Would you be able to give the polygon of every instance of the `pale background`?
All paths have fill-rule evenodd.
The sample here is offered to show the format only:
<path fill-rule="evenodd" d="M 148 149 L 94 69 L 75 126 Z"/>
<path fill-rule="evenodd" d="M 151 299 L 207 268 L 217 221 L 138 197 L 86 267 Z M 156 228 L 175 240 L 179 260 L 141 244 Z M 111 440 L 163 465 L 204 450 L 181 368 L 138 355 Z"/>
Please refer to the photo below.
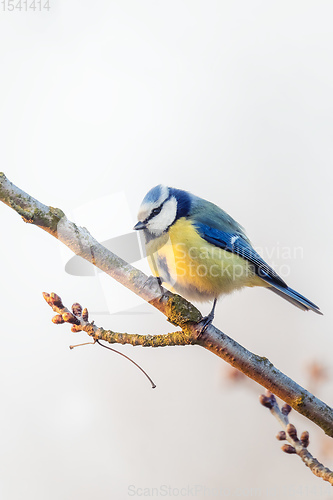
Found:
<path fill-rule="evenodd" d="M 13 182 L 44 203 L 59 207 L 102 240 L 131 231 L 139 204 L 149 187 L 162 183 L 189 190 L 220 205 L 244 225 L 250 237 L 278 271 L 288 269 L 288 283 L 320 306 L 326 315 L 304 313 L 266 290 L 247 290 L 222 300 L 218 305 L 215 324 L 247 348 L 270 359 L 280 369 L 308 388 L 307 363 L 316 360 L 325 364 L 332 376 L 332 276 L 333 44 L 332 1 L 241 1 L 50 0 L 50 12 L 0 12 L 0 167 Z M 95 312 L 96 323 L 116 330 L 143 333 L 164 333 L 172 328 L 158 312 L 146 306 L 137 307 L 138 314 L 106 314 L 119 297 L 119 288 L 108 278 L 71 276 L 63 269 L 70 256 L 55 239 L 39 229 L 26 224 L 9 208 L 1 204 L 1 328 L 0 497 L 5 500 L 118 499 L 139 498 L 140 488 L 156 488 L 171 487 L 173 496 L 193 498 L 332 498 L 331 487 L 311 474 L 297 457 L 283 454 L 274 436 L 280 427 L 258 401 L 261 388 L 249 382 L 237 385 L 228 382 L 226 364 L 200 347 L 150 349 L 119 347 L 147 370 L 158 386 L 153 392 L 140 372 L 121 357 L 94 345 L 70 351 L 67 345 L 86 340 L 86 336 L 71 334 L 68 327 L 51 324 L 51 311 L 42 298 L 41 291 L 57 291 L 68 305 L 77 300 Z M 311 451 L 333 468 L 332 440 L 323 441 L 323 433 L 293 411 L 292 418 L 300 430 L 310 430 Z M 332 377 L 315 392 L 332 406 Z M 294 248 L 301 248 L 303 257 L 293 258 Z M 291 249 L 289 258 L 280 254 L 283 248 Z M 269 260 L 265 250 L 276 253 Z"/>

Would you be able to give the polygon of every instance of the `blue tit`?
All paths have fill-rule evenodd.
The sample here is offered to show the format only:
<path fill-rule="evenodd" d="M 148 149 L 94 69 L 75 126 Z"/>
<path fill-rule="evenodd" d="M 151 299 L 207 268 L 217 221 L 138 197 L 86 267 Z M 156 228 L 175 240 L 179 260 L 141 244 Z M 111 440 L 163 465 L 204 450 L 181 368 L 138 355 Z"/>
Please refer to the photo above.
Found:
<path fill-rule="evenodd" d="M 138 218 L 139 222 L 133 228 L 144 232 L 147 257 L 153 274 L 170 289 L 190 300 L 199 301 L 213 300 L 213 309 L 206 318 L 206 325 L 212 321 L 217 298 L 222 295 L 246 287 L 260 286 L 269 289 L 303 310 L 311 310 L 322 315 L 317 305 L 286 285 L 284 281 L 260 256 L 253 248 L 243 229 L 235 220 L 219 207 L 186 191 L 164 186 L 159 184 L 147 193 L 139 209 Z"/>

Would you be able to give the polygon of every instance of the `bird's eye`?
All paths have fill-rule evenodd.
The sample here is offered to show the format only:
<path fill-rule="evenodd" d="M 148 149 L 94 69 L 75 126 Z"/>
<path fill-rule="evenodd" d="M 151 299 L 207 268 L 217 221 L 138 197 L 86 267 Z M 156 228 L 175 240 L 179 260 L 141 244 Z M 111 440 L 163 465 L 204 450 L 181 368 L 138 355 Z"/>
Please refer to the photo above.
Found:
<path fill-rule="evenodd" d="M 152 210 L 151 215 L 151 216 L 155 216 L 157 215 L 161 212 L 162 206 L 160 206 Z"/>

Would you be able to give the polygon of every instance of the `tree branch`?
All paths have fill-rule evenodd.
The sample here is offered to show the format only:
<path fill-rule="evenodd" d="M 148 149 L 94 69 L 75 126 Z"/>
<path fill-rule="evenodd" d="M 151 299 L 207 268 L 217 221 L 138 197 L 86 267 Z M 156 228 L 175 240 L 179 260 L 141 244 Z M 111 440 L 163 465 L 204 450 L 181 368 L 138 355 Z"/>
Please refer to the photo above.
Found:
<path fill-rule="evenodd" d="M 62 300 L 57 294 L 53 293 L 49 294 L 44 292 L 43 296 L 48 304 L 57 315 L 52 318 L 53 323 L 58 324 L 67 323 L 72 324 L 71 331 L 75 333 L 82 331 L 86 333 L 95 340 L 102 340 L 114 344 L 130 344 L 134 346 L 151 347 L 180 346 L 196 344 L 197 335 L 192 335 L 187 331 L 181 330 L 165 334 L 153 335 L 144 335 L 114 332 L 115 331 L 107 330 L 97 326 L 92 322 L 88 322 L 88 312 L 86 308 L 82 311 L 81 305 L 77 303 L 72 305 L 72 313 L 68 308 L 63 305 Z"/>
<path fill-rule="evenodd" d="M 276 437 L 279 441 L 287 440 L 290 444 L 284 444 L 281 449 L 288 454 L 297 454 L 306 466 L 310 469 L 312 473 L 333 485 L 333 472 L 317 460 L 307 449 L 309 442 L 309 434 L 306 430 L 302 433 L 300 438 L 298 440 L 297 431 L 294 425 L 290 423 L 288 416 L 291 410 L 290 405 L 283 405 L 281 410 L 274 395 L 268 391 L 266 395 L 260 395 L 260 403 L 271 410 L 271 414 L 277 419 L 284 431 L 280 431 Z"/>
<path fill-rule="evenodd" d="M 108 250 L 95 240 L 85 228 L 80 227 L 68 220 L 62 210 L 44 205 L 11 183 L 4 174 L 0 172 L 0 200 L 12 208 L 22 217 L 24 221 L 38 226 L 60 240 L 76 254 L 81 256 L 102 270 L 141 297 L 164 314 L 171 323 L 182 328 L 182 337 L 175 336 L 171 337 L 180 345 L 191 344 L 198 344 L 217 355 L 270 391 L 324 430 L 327 435 L 333 437 L 333 409 L 310 393 L 277 369 L 267 358 L 255 355 L 213 326 L 209 325 L 205 332 L 200 336 L 201 327 L 197 323 L 202 317 L 200 312 L 190 303 L 180 296 L 169 293 L 161 298 L 161 290 L 156 280 L 150 279 L 144 274 Z M 126 343 L 135 337 L 117 334 L 113 331 L 109 338 L 115 341 L 116 337 Z M 149 336 L 149 343 L 153 342 L 154 336 Z M 156 345 L 163 345 L 158 343 L 156 335 Z M 170 333 L 167 341 L 171 340 Z M 136 341 L 141 336 L 136 336 Z"/>

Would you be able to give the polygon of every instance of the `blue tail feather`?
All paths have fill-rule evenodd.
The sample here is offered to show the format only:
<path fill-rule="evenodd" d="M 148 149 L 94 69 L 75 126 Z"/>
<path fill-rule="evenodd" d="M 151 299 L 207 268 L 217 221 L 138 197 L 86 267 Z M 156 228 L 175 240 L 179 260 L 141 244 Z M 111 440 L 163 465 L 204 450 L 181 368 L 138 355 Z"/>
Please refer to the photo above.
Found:
<path fill-rule="evenodd" d="M 320 310 L 318 306 L 296 291 L 289 287 L 284 287 L 275 282 L 269 277 L 265 277 L 261 276 L 263 280 L 267 282 L 270 286 L 268 289 L 277 294 L 286 300 L 303 310 L 311 310 L 321 315 L 324 314 Z"/>

